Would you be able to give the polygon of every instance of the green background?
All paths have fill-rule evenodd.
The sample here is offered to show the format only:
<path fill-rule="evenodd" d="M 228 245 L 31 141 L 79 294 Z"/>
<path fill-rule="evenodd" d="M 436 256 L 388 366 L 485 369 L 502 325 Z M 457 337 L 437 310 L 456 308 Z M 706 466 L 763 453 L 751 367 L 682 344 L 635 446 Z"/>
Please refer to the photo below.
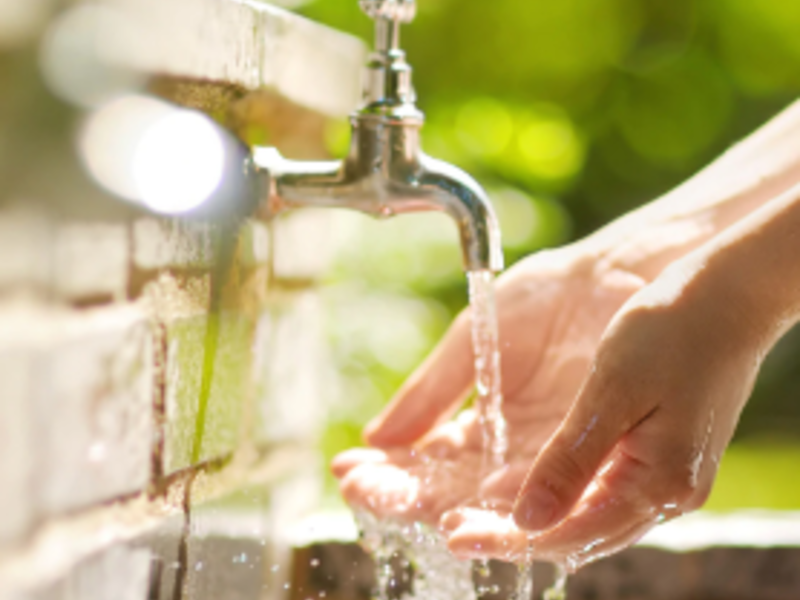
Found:
<path fill-rule="evenodd" d="M 800 2 L 778 0 L 419 0 L 417 20 L 403 29 L 402 44 L 412 65 L 420 105 L 428 117 L 423 136 L 426 150 L 467 170 L 489 189 L 499 212 L 508 264 L 535 250 L 573 240 L 672 188 L 796 99 L 800 86 Z M 360 427 L 387 399 L 432 346 L 467 299 L 453 226 L 428 217 L 408 217 L 378 224 L 352 218 L 358 234 L 347 237 L 327 294 L 333 311 L 331 330 L 337 366 L 345 376 L 324 442 L 327 455 L 359 442 Z M 727 454 L 709 507 L 723 509 L 752 506 L 800 509 L 800 484 L 795 483 L 800 452 L 800 335 L 793 331 L 770 356 L 742 420 L 732 450 Z M 315 0 L 299 10 L 314 19 L 371 40 L 372 25 L 353 0 Z M 347 143 L 347 124 L 333 123 L 329 132 L 330 151 L 341 156 Z"/>

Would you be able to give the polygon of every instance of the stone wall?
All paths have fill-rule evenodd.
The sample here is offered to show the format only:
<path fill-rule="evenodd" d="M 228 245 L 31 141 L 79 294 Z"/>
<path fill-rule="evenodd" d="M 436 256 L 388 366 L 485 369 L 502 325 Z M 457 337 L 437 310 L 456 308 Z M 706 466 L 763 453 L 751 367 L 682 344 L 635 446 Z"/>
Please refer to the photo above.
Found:
<path fill-rule="evenodd" d="M 268 223 L 248 221 L 227 232 L 214 224 L 145 217 L 126 222 L 90 223 L 65 221 L 19 207 L 0 210 L 0 226 L 15 234 L 2 237 L 3 255 L 0 306 L 0 484 L 0 582 L 0 592 L 58 579 L 75 564 L 122 539 L 135 539 L 191 508 L 240 489 L 319 479 L 311 451 L 324 414 L 324 381 L 328 375 L 321 306 L 315 287 L 331 250 L 324 240 L 328 216 L 323 212 L 295 213 Z M 87 577 L 116 577 L 104 569 L 147 573 L 145 547 L 116 551 L 91 563 Z M 303 511 L 292 493 L 277 507 L 269 494 L 261 494 L 269 511 Z M 315 503 L 314 490 L 300 500 L 307 508 Z"/>

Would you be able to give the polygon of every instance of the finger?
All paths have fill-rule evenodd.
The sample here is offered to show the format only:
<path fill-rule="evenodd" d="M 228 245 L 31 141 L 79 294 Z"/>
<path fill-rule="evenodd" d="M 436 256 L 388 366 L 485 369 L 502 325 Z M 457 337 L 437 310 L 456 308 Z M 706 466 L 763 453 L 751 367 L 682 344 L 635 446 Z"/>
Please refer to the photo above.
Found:
<path fill-rule="evenodd" d="M 353 448 L 340 453 L 331 461 L 331 471 L 335 477 L 340 479 L 346 475 L 352 469 L 360 464 L 367 463 L 375 463 L 386 462 L 387 456 L 383 450 L 367 448 Z"/>
<path fill-rule="evenodd" d="M 517 526 L 511 514 L 492 510 L 473 509 L 460 511 L 455 515 L 449 517 L 449 525 L 452 532 L 448 539 L 448 549 L 460 559 L 485 559 L 492 558 L 508 562 L 520 562 L 529 559 L 529 533 L 522 530 Z"/>
<path fill-rule="evenodd" d="M 564 422 L 537 457 L 523 486 L 514 509 L 514 517 L 518 525 L 524 529 L 535 531 L 546 529 L 564 518 L 572 509 L 622 436 L 647 414 L 643 404 L 637 405 L 627 400 L 628 396 L 618 393 L 619 388 L 611 377 L 592 377 L 582 391 Z"/>
<path fill-rule="evenodd" d="M 479 492 L 479 496 L 483 498 L 508 498 L 513 500 L 517 497 L 530 469 L 528 464 L 522 463 L 513 463 L 515 464 L 507 465 L 487 476 L 481 485 Z"/>
<path fill-rule="evenodd" d="M 381 518 L 390 518 L 408 521 L 421 521 L 436 526 L 442 514 L 462 504 L 474 493 L 477 473 L 476 465 L 448 462 L 422 462 L 418 459 L 411 465 L 402 466 L 390 463 L 364 463 L 351 470 L 341 481 L 340 489 L 347 502 L 354 506 L 366 508 Z"/>
<path fill-rule="evenodd" d="M 444 513 L 440 519 L 439 524 L 439 530 L 446 535 L 450 534 L 461 526 L 467 519 L 463 509 L 457 509 L 450 510 Z"/>
<path fill-rule="evenodd" d="M 616 453 L 570 515 L 555 527 L 536 536 L 533 542 L 537 556 L 562 557 L 575 568 L 632 544 L 654 526 L 700 506 L 710 491 L 714 475 L 713 464 L 704 469 L 697 482 L 684 481 L 674 460 L 678 452 L 670 452 L 662 445 L 662 456 L 658 462 L 650 465 L 622 451 Z"/>
<path fill-rule="evenodd" d="M 470 316 L 465 312 L 460 315 L 436 349 L 410 378 L 383 412 L 366 426 L 364 436 L 368 444 L 379 447 L 385 447 L 411 444 L 430 430 L 438 423 L 450 416 L 455 408 L 466 398 L 474 379 L 474 362 L 470 334 Z"/>
<path fill-rule="evenodd" d="M 438 426 L 425 436 L 423 438 L 416 447 L 422 456 L 428 459 L 448 460 L 455 459 L 463 450 L 466 439 L 463 426 L 458 421 L 450 421 Z"/>
<path fill-rule="evenodd" d="M 574 568 L 633 543 L 662 518 L 667 516 L 664 508 L 655 508 L 650 495 L 662 493 L 646 486 L 658 485 L 658 477 L 650 467 L 628 456 L 619 455 L 591 486 L 576 508 L 567 518 L 551 529 L 536 535 L 532 541 L 536 555 L 569 564 Z"/>
<path fill-rule="evenodd" d="M 391 464 L 375 464 L 365 463 L 354 468 L 340 481 L 340 491 L 350 506 L 365 508 L 380 518 L 388 518 L 406 514 L 415 501 L 419 490 L 419 480 L 411 475 L 408 471 Z"/>

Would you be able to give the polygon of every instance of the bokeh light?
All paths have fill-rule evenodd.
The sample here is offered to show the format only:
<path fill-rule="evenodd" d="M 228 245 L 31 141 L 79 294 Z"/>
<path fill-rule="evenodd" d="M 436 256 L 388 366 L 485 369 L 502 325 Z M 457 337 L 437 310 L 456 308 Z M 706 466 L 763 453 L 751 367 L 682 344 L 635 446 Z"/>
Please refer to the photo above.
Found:
<path fill-rule="evenodd" d="M 211 197 L 221 183 L 225 166 L 225 148 L 215 125 L 205 116 L 149 97 L 136 95 L 118 98 L 99 108 L 88 117 L 78 136 L 78 144 L 81 158 L 89 173 L 107 190 L 127 200 L 141 203 L 159 213 L 178 214 L 197 208 Z"/>
<path fill-rule="evenodd" d="M 467 3 L 459 0 L 419 0 L 419 17 L 401 34 L 426 122 L 421 134 L 425 152 L 465 169 L 487 188 L 501 223 L 508 266 L 541 248 L 559 245 L 584 236 L 677 185 L 800 96 L 800 2 L 793 0 L 500 0 Z M 373 293 L 411 295 L 438 302 L 452 319 L 467 302 L 452 225 L 424 214 L 418 220 L 358 226 L 342 256 L 336 280 L 360 279 L 359 300 Z M 769 357 L 737 432 L 741 439 L 779 431 L 792 440 L 800 439 L 799 371 L 800 334 L 793 336 Z M 360 442 L 360 424 L 394 393 L 405 377 L 387 368 L 364 340 L 357 367 L 346 372 L 353 382 L 348 407 L 330 430 L 328 452 Z M 309 0 L 302 11 L 312 18 L 372 41 L 372 23 L 360 13 L 357 3 Z M 741 498 L 713 499 L 714 506 L 741 504 Z M 719 493 L 732 495 L 735 485 Z M 437 337 L 427 337 L 431 348 Z"/>
<path fill-rule="evenodd" d="M 149 53 L 146 34 L 139 29 L 131 17 L 112 7 L 92 4 L 81 4 L 65 11 L 51 24 L 43 39 L 40 50 L 40 59 L 42 76 L 52 92 L 64 100 L 82 107 L 91 108 L 105 103 L 120 95 L 131 93 L 143 85 L 143 75 L 132 69 L 130 64 L 146 64 L 147 60 L 142 57 Z"/>
<path fill-rule="evenodd" d="M 225 156 L 222 141 L 217 131 L 207 117 L 190 111 L 176 110 L 155 123 L 145 131 L 135 150 L 132 167 L 133 177 L 142 202 L 157 212 L 174 214 L 186 212 L 203 204 L 219 186 L 223 175 Z"/>

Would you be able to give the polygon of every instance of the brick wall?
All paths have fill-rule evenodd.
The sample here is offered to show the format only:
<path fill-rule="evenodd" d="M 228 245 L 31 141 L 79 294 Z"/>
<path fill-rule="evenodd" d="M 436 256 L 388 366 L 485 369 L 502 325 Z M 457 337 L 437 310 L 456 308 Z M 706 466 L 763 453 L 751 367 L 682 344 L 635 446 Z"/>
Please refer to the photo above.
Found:
<path fill-rule="evenodd" d="M 274 145 L 293 158 L 325 158 L 325 132 L 331 118 L 345 118 L 357 101 L 364 48 L 360 41 L 264 3 L 233 0 L 99 0 L 85 3 L 9 0 L 12 15 L 23 16 L 16 33 L 0 26 L 0 274 L 0 600 L 283 599 L 290 571 L 287 528 L 320 501 L 321 466 L 315 446 L 324 415 L 330 369 L 318 286 L 333 253 L 328 212 L 296 212 L 269 222 L 246 221 L 235 226 L 152 217 L 104 192 L 81 166 L 76 135 L 93 104 L 83 102 L 97 89 L 120 84 L 117 93 L 149 94 L 208 114 L 246 143 Z M 74 31 L 80 15 L 114 15 L 126 33 Z M 54 79 L 47 61 L 54 56 L 68 68 Z M 72 42 L 58 47 L 47 28 Z"/>
<path fill-rule="evenodd" d="M 204 562 L 193 555 L 219 551 L 205 537 L 229 535 L 237 553 L 224 550 L 226 564 L 242 553 L 281 565 L 281 526 L 316 504 L 319 465 L 312 449 L 325 411 L 324 378 L 329 377 L 320 300 L 316 288 L 333 249 L 326 239 L 329 215 L 323 211 L 289 214 L 268 223 L 249 221 L 230 232 L 211 224 L 148 217 L 102 223 L 62 219 L 44 211 L 9 205 L 0 212 L 0 252 L 0 491 L 0 598 L 148 598 L 163 588 L 164 595 L 185 594 L 186 570 Z M 237 519 L 213 507 L 229 496 L 242 519 L 255 518 L 262 526 L 256 533 L 224 532 Z M 187 555 L 188 531 L 216 515 L 223 528 L 203 534 Z M 277 592 L 256 577 L 259 598 Z M 215 588 L 206 582 L 203 594 Z"/>

